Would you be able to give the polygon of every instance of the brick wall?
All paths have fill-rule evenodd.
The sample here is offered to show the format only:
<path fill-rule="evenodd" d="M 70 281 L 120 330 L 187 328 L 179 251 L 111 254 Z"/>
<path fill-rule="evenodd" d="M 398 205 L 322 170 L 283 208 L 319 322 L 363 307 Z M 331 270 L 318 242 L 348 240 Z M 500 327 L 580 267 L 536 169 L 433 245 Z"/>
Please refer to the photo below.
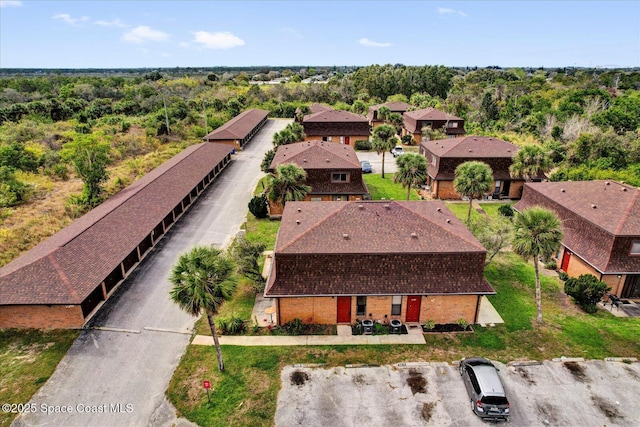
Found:
<path fill-rule="evenodd" d="M 76 305 L 52 305 L 48 306 L 44 305 L 10 305 L 8 306 L 0 306 L 0 328 L 25 328 L 50 329 L 82 327 L 84 323 L 84 320 L 80 306 Z"/>
<path fill-rule="evenodd" d="M 437 180 L 438 185 L 434 187 L 436 192 L 434 194 L 436 198 L 443 199 L 460 199 L 461 197 L 459 193 L 455 189 L 452 181 L 447 181 Z"/>
<path fill-rule="evenodd" d="M 513 180 L 512 179 L 511 184 L 509 191 L 509 198 L 512 199 L 520 199 L 522 196 L 524 181 L 522 180 Z"/>
<path fill-rule="evenodd" d="M 349 145 L 353 146 L 357 140 L 369 140 L 369 134 L 356 135 L 342 134 L 337 133 L 325 134 L 307 134 L 305 130 L 305 137 L 304 141 L 322 140 L 323 137 L 332 137 L 332 143 L 340 143 L 340 137 L 349 136 Z"/>
<path fill-rule="evenodd" d="M 572 253 L 569 262 L 566 273 L 571 277 L 577 277 L 582 274 L 591 274 L 599 278 L 600 275 L 598 271 L 584 261 L 577 255 L 574 253 Z"/>
<path fill-rule="evenodd" d="M 447 323 L 455 323 L 458 319 L 463 318 L 469 323 L 474 323 L 475 319 L 476 309 L 479 299 L 477 295 L 453 295 L 449 296 L 435 295 L 422 296 L 420 315 L 420 323 L 431 320 L 438 324 Z"/>
<path fill-rule="evenodd" d="M 615 294 L 613 295 L 621 296 L 627 275 L 622 275 L 619 279 L 617 275 L 613 274 L 614 275 L 603 275 L 601 280 L 608 285 L 611 289 L 610 293 Z"/>
<path fill-rule="evenodd" d="M 328 324 L 337 324 L 337 299 L 330 297 L 299 297 L 297 298 L 279 298 L 277 305 L 279 311 L 277 317 L 280 325 L 299 317 L 305 323 Z M 352 311 L 352 314 L 356 311 Z"/>

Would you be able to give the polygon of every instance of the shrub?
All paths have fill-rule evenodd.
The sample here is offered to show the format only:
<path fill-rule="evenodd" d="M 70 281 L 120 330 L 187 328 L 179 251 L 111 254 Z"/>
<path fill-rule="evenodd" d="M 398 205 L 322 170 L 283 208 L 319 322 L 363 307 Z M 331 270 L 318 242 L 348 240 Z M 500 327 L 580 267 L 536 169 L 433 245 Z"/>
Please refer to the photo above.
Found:
<path fill-rule="evenodd" d="M 498 209 L 498 211 L 502 216 L 510 218 L 514 216 L 514 211 L 511 205 L 501 205 Z"/>
<path fill-rule="evenodd" d="M 458 318 L 455 323 L 464 330 L 466 330 L 469 324 L 468 323 L 464 318 Z"/>
<path fill-rule="evenodd" d="M 604 282 L 598 280 L 594 275 L 588 274 L 584 274 L 576 278 L 570 278 L 565 282 L 564 289 L 565 293 L 570 296 L 588 313 L 593 313 L 597 311 L 596 305 L 611 288 L 607 286 Z"/>
<path fill-rule="evenodd" d="M 424 329 L 429 331 L 434 329 L 435 327 L 435 321 L 433 320 L 428 320 L 423 323 L 423 327 Z"/>
<path fill-rule="evenodd" d="M 241 334 L 246 331 L 246 326 L 245 322 L 241 319 L 237 317 L 232 317 L 231 319 L 227 319 L 221 318 L 217 319 L 218 328 L 222 331 L 223 334 L 233 335 L 237 335 Z"/>
<path fill-rule="evenodd" d="M 563 281 L 567 281 L 569 277 L 567 273 L 563 271 L 559 271 L 558 274 L 558 278 Z"/>
<path fill-rule="evenodd" d="M 266 218 L 268 215 L 268 207 L 266 198 L 263 194 L 252 198 L 248 205 L 249 210 L 255 217 L 259 219 Z"/>
<path fill-rule="evenodd" d="M 284 324 L 284 328 L 287 334 L 290 335 L 299 335 L 303 332 L 305 327 L 301 319 L 299 318 L 294 318 L 293 320 L 288 322 Z"/>
<path fill-rule="evenodd" d="M 545 261 L 544 267 L 549 270 L 555 270 L 557 269 L 557 265 L 555 260 L 550 260 L 546 262 Z"/>
<path fill-rule="evenodd" d="M 371 143 L 367 140 L 356 140 L 354 144 L 355 151 L 356 150 L 360 150 L 367 151 L 372 149 L 372 147 Z"/>
<path fill-rule="evenodd" d="M 380 323 L 376 322 L 374 322 L 373 327 L 373 334 L 376 335 L 380 335 L 387 334 L 390 332 L 389 331 L 388 327 Z"/>
<path fill-rule="evenodd" d="M 414 140 L 412 135 L 408 134 L 407 134 L 403 136 L 402 135 L 401 141 L 403 144 L 408 145 L 413 145 L 415 144 L 415 140 Z"/>

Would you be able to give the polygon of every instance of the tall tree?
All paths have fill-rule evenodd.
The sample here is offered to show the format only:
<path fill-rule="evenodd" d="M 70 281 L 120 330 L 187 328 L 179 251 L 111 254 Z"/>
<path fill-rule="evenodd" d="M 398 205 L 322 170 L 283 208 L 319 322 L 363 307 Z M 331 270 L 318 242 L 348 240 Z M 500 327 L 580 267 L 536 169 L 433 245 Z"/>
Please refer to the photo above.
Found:
<path fill-rule="evenodd" d="M 278 166 L 273 174 L 269 176 L 268 184 L 269 188 L 267 195 L 268 201 L 279 203 L 284 207 L 287 201 L 298 201 L 303 200 L 306 195 L 311 191 L 311 187 L 305 184 L 307 174 L 304 169 L 294 164 L 283 164 Z"/>
<path fill-rule="evenodd" d="M 373 136 L 372 147 L 378 154 L 382 154 L 382 177 L 384 180 L 384 164 L 385 156 L 386 152 L 391 150 L 394 147 L 398 140 L 397 139 L 395 130 L 392 126 L 385 124 L 378 126 L 373 130 Z"/>
<path fill-rule="evenodd" d="M 512 242 L 512 247 L 515 253 L 520 255 L 526 259 L 532 258 L 534 266 L 536 291 L 537 317 L 537 322 L 542 324 L 541 292 L 538 263 L 540 258 L 549 258 L 559 250 L 563 236 L 563 232 L 560 220 L 553 212 L 543 208 L 536 206 L 516 214 L 514 221 L 514 232 Z"/>
<path fill-rule="evenodd" d="M 473 199 L 482 197 L 484 193 L 488 193 L 492 189 L 493 179 L 492 169 L 486 163 L 478 161 L 471 161 L 460 164 L 455 170 L 455 177 L 453 183 L 456 191 L 462 195 L 469 198 L 469 203 L 466 223 L 469 224 Z"/>
<path fill-rule="evenodd" d="M 203 310 L 206 314 L 208 323 L 212 333 L 217 356 L 219 370 L 224 372 L 224 364 L 215 325 L 214 318 L 223 302 L 232 296 L 236 286 L 235 278 L 233 274 L 235 266 L 231 259 L 219 249 L 214 247 L 196 246 L 186 253 L 181 255 L 172 269 L 169 279 L 173 286 L 170 292 L 170 297 L 181 309 L 194 316 L 198 316 Z"/>
<path fill-rule="evenodd" d="M 512 177 L 522 177 L 528 181 L 545 174 L 550 171 L 552 166 L 550 153 L 549 153 L 540 145 L 530 144 L 521 148 L 516 155 L 510 168 L 510 173 Z"/>
<path fill-rule="evenodd" d="M 65 144 L 61 152 L 61 157 L 67 161 L 71 161 L 77 174 L 82 180 L 84 184 L 83 192 L 81 197 L 84 204 L 93 207 L 98 205 L 102 200 L 102 183 L 107 180 L 108 174 L 106 167 L 110 161 L 110 144 L 98 141 L 94 136 L 88 135 L 78 135 L 73 141 Z"/>
<path fill-rule="evenodd" d="M 407 200 L 410 200 L 410 192 L 412 187 L 416 187 L 425 181 L 427 174 L 427 165 L 425 157 L 421 155 L 413 153 L 408 153 L 398 157 L 396 161 L 397 163 L 398 169 L 394 176 L 394 182 L 398 182 L 402 184 L 403 187 L 407 187 Z"/>
<path fill-rule="evenodd" d="M 389 116 L 391 113 L 390 109 L 386 106 L 383 106 L 378 109 L 377 114 L 378 119 L 384 122 L 388 121 Z"/>

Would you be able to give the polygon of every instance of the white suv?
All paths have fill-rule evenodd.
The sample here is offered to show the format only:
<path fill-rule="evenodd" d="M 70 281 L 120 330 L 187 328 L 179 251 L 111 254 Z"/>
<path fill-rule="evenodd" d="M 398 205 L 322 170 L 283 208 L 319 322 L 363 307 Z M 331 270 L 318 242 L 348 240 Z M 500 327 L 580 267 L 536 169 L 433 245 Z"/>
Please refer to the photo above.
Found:
<path fill-rule="evenodd" d="M 392 154 L 394 158 L 399 156 L 400 155 L 404 154 L 404 151 L 402 146 L 396 146 L 391 150 L 391 154 Z"/>

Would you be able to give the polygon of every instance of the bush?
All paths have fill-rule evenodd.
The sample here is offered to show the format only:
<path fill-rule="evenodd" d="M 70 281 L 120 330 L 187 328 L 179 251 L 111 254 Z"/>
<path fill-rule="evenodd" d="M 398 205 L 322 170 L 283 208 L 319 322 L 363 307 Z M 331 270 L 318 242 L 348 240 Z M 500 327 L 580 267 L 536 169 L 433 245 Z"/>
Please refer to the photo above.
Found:
<path fill-rule="evenodd" d="M 576 278 L 570 278 L 565 282 L 564 289 L 565 293 L 570 296 L 588 313 L 593 313 L 597 311 L 596 305 L 611 288 L 607 286 L 604 282 L 598 280 L 594 275 L 588 274 L 584 274 Z"/>
<path fill-rule="evenodd" d="M 359 150 L 366 151 L 373 149 L 371 143 L 367 140 L 356 140 L 354 146 L 355 150 Z"/>
<path fill-rule="evenodd" d="M 544 268 L 550 270 L 555 270 L 557 269 L 557 265 L 555 260 L 550 260 L 546 262 L 545 261 Z"/>
<path fill-rule="evenodd" d="M 407 134 L 403 136 L 402 135 L 401 142 L 406 145 L 410 145 L 410 146 L 415 144 L 415 140 L 414 140 L 412 135 L 408 134 Z"/>
<path fill-rule="evenodd" d="M 373 327 L 373 334 L 376 335 L 382 335 L 387 334 L 389 333 L 389 329 L 387 326 L 377 322 L 374 322 Z"/>
<path fill-rule="evenodd" d="M 303 332 L 305 327 L 301 319 L 300 318 L 296 318 L 284 324 L 284 328 L 287 334 L 290 335 L 299 335 Z"/>
<path fill-rule="evenodd" d="M 249 210 L 255 217 L 259 219 L 266 218 L 268 215 L 268 206 L 266 198 L 263 194 L 259 196 L 256 196 L 252 198 L 248 205 Z"/>
<path fill-rule="evenodd" d="M 232 335 L 238 335 L 244 333 L 246 330 L 246 326 L 245 322 L 241 319 L 237 317 L 233 317 L 230 319 L 222 319 L 224 318 L 217 319 L 218 328 L 222 331 L 223 334 Z"/>
<path fill-rule="evenodd" d="M 567 281 L 569 277 L 567 273 L 563 271 L 559 271 L 558 274 L 558 278 L 563 281 Z"/>
<path fill-rule="evenodd" d="M 510 218 L 514 216 L 514 211 L 511 205 L 501 205 L 498 209 L 498 211 L 502 216 Z"/>
<path fill-rule="evenodd" d="M 464 330 L 466 330 L 469 324 L 468 323 L 465 319 L 461 318 L 458 318 L 455 323 Z"/>
<path fill-rule="evenodd" d="M 435 321 L 433 320 L 428 320 L 423 323 L 423 327 L 424 329 L 429 331 L 434 329 L 435 327 Z"/>

